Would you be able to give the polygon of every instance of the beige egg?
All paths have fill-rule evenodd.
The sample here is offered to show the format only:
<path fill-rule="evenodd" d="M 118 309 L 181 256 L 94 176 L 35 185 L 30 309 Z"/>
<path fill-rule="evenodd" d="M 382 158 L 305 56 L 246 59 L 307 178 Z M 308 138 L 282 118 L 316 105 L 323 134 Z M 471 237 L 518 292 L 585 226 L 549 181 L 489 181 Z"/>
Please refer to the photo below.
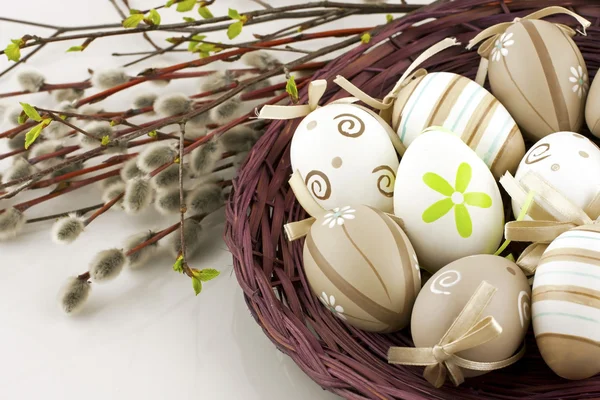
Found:
<path fill-rule="evenodd" d="M 412 337 L 416 347 L 432 347 L 438 343 L 467 303 L 482 281 L 486 281 L 497 289 L 491 301 L 482 313 L 482 317 L 491 316 L 502 326 L 502 332 L 496 339 L 474 348 L 456 354 L 468 360 L 483 362 L 490 362 L 503 360 L 511 356 L 518 350 L 522 343 L 530 323 L 530 306 L 531 290 L 526 277 L 515 263 L 505 258 L 489 255 L 477 255 L 464 258 L 451 263 L 434 274 L 420 292 L 414 306 L 411 323 Z M 464 371 L 466 376 L 474 376 L 482 374 L 474 371 Z"/>
<path fill-rule="evenodd" d="M 585 114 L 588 127 L 595 136 L 600 137 L 600 77 L 597 75 L 592 84 L 588 95 Z"/>
<path fill-rule="evenodd" d="M 495 42 L 484 54 L 489 60 L 489 79 L 493 95 L 506 107 L 516 121 L 525 136 L 534 141 L 554 132 L 563 131 L 580 132 L 584 119 L 584 110 L 589 84 L 587 68 L 581 53 L 571 36 L 574 32 L 547 21 L 522 19 L 514 22 Z"/>
<path fill-rule="evenodd" d="M 409 146 L 425 129 L 434 126 L 441 126 L 455 133 L 483 160 L 496 178 L 501 177 L 507 171 L 514 173 L 525 152 L 525 145 L 519 128 L 504 106 L 490 93 L 484 88 L 470 79 L 456 74 L 444 72 L 434 72 L 414 79 L 400 91 L 394 104 L 392 126 L 405 146 Z"/>
<path fill-rule="evenodd" d="M 548 366 L 561 377 L 575 380 L 588 378 L 600 372 L 600 227 L 594 225 L 577 228 L 562 234 L 549 245 L 542 257 L 536 272 L 533 288 L 532 316 L 535 336 L 541 354 Z"/>
<path fill-rule="evenodd" d="M 376 209 L 364 206 L 337 208 L 317 219 L 306 238 L 304 249 L 304 270 L 312 291 L 327 308 L 339 318 L 360 329 L 375 332 L 393 332 L 408 325 L 413 304 L 421 287 L 420 274 L 416 255 L 407 237 L 399 226 L 386 214 Z"/>

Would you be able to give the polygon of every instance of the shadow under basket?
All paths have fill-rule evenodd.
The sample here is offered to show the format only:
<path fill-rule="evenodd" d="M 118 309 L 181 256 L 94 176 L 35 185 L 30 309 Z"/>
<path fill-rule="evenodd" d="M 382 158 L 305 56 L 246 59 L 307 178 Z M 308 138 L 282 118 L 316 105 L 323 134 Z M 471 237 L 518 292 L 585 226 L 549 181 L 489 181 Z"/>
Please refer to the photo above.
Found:
<path fill-rule="evenodd" d="M 423 368 L 387 364 L 386 353 L 391 346 L 413 346 L 409 328 L 393 334 L 374 334 L 349 327 L 327 310 L 311 292 L 304 275 L 302 263 L 303 239 L 290 243 L 286 240 L 283 224 L 307 218 L 287 183 L 291 173 L 289 150 L 291 139 L 299 120 L 272 122 L 264 136 L 255 147 L 236 181 L 227 211 L 226 241 L 233 255 L 235 271 L 251 313 L 267 335 L 280 350 L 292 358 L 304 372 L 325 389 L 349 399 L 579 399 L 600 398 L 600 375 L 583 381 L 567 381 L 554 374 L 546 365 L 540 355 L 531 329 L 526 338 L 527 355 L 513 366 L 478 377 L 468 379 L 458 388 L 448 382 L 440 389 L 435 389 L 422 376 Z M 438 71 L 454 72 L 474 79 L 480 62 L 478 52 L 465 50 L 466 43 L 482 30 L 498 23 L 512 21 L 545 7 L 554 6 L 568 7 L 593 23 L 585 36 L 577 35 L 575 39 L 593 75 L 600 66 L 600 0 L 554 0 L 457 0 L 438 2 L 420 9 L 386 25 L 367 44 L 363 44 L 341 56 L 316 73 L 313 79 L 327 79 L 330 85 L 320 104 L 349 96 L 331 81 L 340 74 L 372 96 L 381 98 L 390 91 L 401 75 L 418 55 L 444 38 L 455 37 L 464 45 L 447 50 L 428 60 L 423 66 L 431 72 Z M 576 27 L 575 20 L 565 15 L 545 19 Z M 308 102 L 305 86 L 301 92 L 301 104 Z M 587 129 L 583 134 L 591 137 Z"/>

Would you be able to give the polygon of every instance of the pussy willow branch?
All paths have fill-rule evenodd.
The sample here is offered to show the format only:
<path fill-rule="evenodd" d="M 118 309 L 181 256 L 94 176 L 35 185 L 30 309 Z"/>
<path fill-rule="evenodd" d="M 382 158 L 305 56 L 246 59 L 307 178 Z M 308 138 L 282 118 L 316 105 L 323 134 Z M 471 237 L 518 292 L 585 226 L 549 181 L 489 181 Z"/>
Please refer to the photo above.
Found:
<path fill-rule="evenodd" d="M 0 73 L 0 77 L 1 77 L 5 75 L 12 70 L 21 64 L 25 63 L 26 62 L 38 52 L 43 49 L 46 45 L 45 43 L 42 43 L 26 55 L 22 57 L 16 62 L 1 72 Z M 60 35 L 63 31 L 57 30 L 51 37 L 56 37 Z"/>
<path fill-rule="evenodd" d="M 111 208 L 120 200 L 124 197 L 125 193 L 123 192 L 116 196 L 105 204 L 93 214 L 84 221 L 84 224 L 86 227 L 97 218 L 106 212 Z"/>
<path fill-rule="evenodd" d="M 109 0 L 121 18 L 124 20 L 128 17 L 127 16 L 121 9 L 117 3 L 116 0 Z M 158 50 L 163 49 L 156 44 L 155 44 L 146 32 L 145 31 L 142 35 L 145 40 L 155 49 Z M 129 11 L 129 7 L 127 6 L 127 7 Z"/>
<path fill-rule="evenodd" d="M 46 216 L 32 219 L 28 219 L 26 223 L 28 224 L 41 222 L 58 219 L 67 216 L 71 214 L 84 215 L 91 211 L 97 210 L 105 205 L 101 203 L 95 205 L 82 208 L 70 211 Z"/>
<path fill-rule="evenodd" d="M 179 212 L 180 216 L 180 237 L 181 255 L 183 263 L 183 269 L 188 273 L 189 267 L 187 263 L 186 252 L 186 243 L 184 230 L 185 226 L 185 215 L 187 211 L 185 200 L 184 182 L 183 153 L 185 145 L 184 146 L 184 141 L 186 125 L 186 120 L 183 120 L 180 124 L 180 136 L 178 153 L 179 173 L 179 192 L 180 208 Z"/>

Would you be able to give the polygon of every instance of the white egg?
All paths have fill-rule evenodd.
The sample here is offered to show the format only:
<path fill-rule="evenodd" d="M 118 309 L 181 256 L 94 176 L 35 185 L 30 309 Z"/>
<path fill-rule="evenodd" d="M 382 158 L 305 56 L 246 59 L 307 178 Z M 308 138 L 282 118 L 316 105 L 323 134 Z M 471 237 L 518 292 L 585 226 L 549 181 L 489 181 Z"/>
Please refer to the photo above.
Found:
<path fill-rule="evenodd" d="M 416 138 L 403 156 L 397 175 L 394 202 L 394 213 L 403 220 L 405 231 L 414 247 L 422 267 L 430 272 L 435 272 L 451 262 L 470 255 L 494 253 L 502 240 L 504 219 L 502 199 L 494 177 L 483 161 L 466 145 L 457 137 L 444 131 L 430 130 Z"/>
<path fill-rule="evenodd" d="M 547 136 L 536 143 L 527 153 L 521 162 L 515 176 L 518 181 L 531 171 L 535 173 L 575 204 L 585 210 L 586 206 L 592 201 L 600 189 L 600 149 L 588 139 L 579 134 L 571 132 L 558 132 Z M 520 213 L 519 205 L 513 201 L 513 211 L 516 216 Z M 599 215 L 589 215 L 595 219 Z"/>
<path fill-rule="evenodd" d="M 324 209 L 331 209 L 349 204 L 361 204 L 370 206 L 385 212 L 392 212 L 395 177 L 399 162 L 390 137 L 395 134 L 381 118 L 366 108 L 351 104 L 330 104 L 312 112 L 301 121 L 293 136 L 290 153 L 292 169 L 299 171 L 313 197 Z"/>

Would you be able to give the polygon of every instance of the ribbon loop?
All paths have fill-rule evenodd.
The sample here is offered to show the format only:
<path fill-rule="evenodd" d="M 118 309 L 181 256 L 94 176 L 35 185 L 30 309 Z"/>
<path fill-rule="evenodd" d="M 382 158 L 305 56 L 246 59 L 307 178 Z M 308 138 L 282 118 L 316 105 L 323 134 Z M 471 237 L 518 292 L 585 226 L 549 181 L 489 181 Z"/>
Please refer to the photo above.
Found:
<path fill-rule="evenodd" d="M 311 82 L 310 83 L 308 89 L 308 104 L 304 105 L 283 106 L 277 105 L 268 105 L 263 107 L 258 114 L 258 118 L 262 119 L 279 120 L 288 120 L 307 116 L 311 112 L 317 109 L 319 105 L 318 104 L 325 92 L 327 87 L 327 80 L 316 80 Z"/>
<path fill-rule="evenodd" d="M 464 382 L 464 376 L 461 368 L 482 371 L 490 371 L 508 366 L 520 359 L 524 354 L 523 350 L 508 359 L 495 362 L 479 362 L 465 359 L 455 354 L 482 345 L 498 337 L 502 332 L 502 328 L 493 317 L 489 316 L 481 319 L 481 315 L 485 310 L 497 290 L 487 282 L 483 281 L 445 334 L 441 339 L 439 343 L 430 348 L 417 348 L 391 347 L 388 352 L 388 363 L 395 364 L 417 366 L 426 366 L 423 375 L 428 382 L 438 388 L 443 385 L 447 376 L 457 386 Z"/>

